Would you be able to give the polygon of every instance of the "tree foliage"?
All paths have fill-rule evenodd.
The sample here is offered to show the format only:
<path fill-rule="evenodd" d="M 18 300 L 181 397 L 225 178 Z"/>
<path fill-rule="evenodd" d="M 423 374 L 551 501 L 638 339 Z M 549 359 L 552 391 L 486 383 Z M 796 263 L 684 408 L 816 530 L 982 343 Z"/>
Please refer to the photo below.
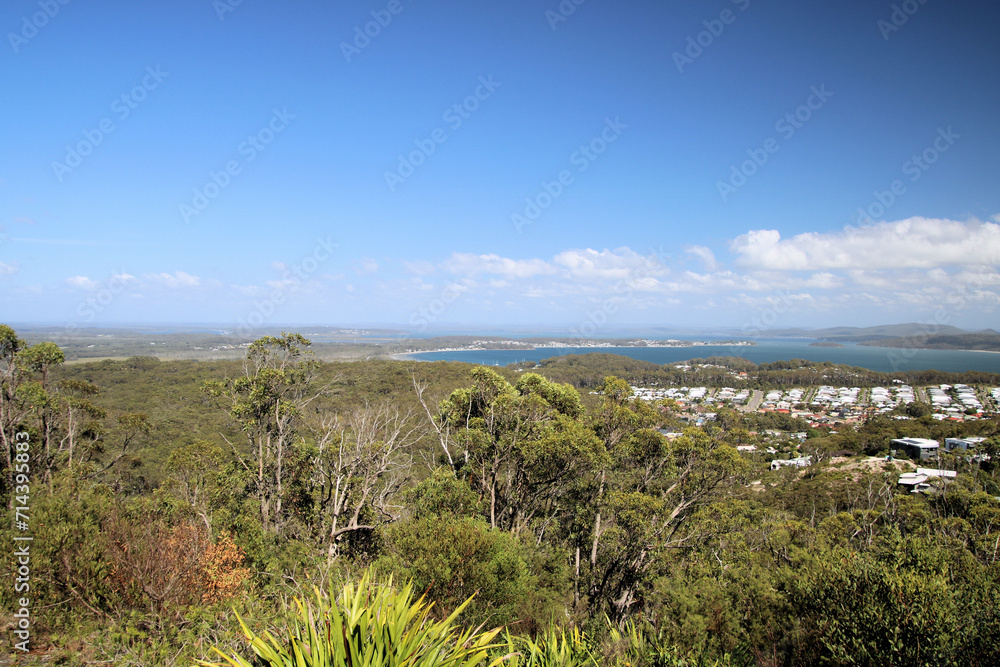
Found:
<path fill-rule="evenodd" d="M 794 383 L 886 384 L 889 375 L 797 360 L 763 366 L 712 358 L 686 371 L 599 355 L 566 357 L 529 369 L 472 368 L 459 364 L 385 361 L 316 363 L 298 333 L 262 338 L 249 346 L 243 362 L 164 362 L 140 357 L 65 366 L 58 346 L 28 343 L 0 324 L 0 429 L 6 454 L 0 461 L 4 506 L 31 492 L 32 628 L 38 638 L 90 659 L 121 664 L 189 664 L 215 643 L 227 656 L 251 655 L 232 615 L 237 608 L 251 636 L 267 643 L 264 629 L 300 615 L 268 649 L 293 655 L 320 616 L 333 624 L 335 600 L 378 600 L 377 586 L 355 584 L 367 569 L 408 582 L 424 598 L 413 628 L 443 622 L 463 637 L 456 623 L 507 625 L 509 635 L 486 652 L 511 664 L 605 664 L 609 665 L 994 664 L 1000 600 L 1000 482 L 997 478 L 1000 420 L 939 423 L 914 407 L 833 434 L 816 429 L 799 448 L 819 462 L 805 469 L 768 470 L 764 455 L 737 453 L 735 445 L 762 442 L 764 429 L 807 430 L 794 417 L 718 409 L 716 421 L 666 438 L 659 430 L 681 431 L 673 408 L 634 399 L 631 384 L 638 378 L 661 383 L 787 386 Z M 959 474 L 915 495 L 895 482 L 908 463 L 828 457 L 835 450 L 882 452 L 892 437 L 984 436 L 981 457 L 941 456 Z M 315 583 L 322 590 L 354 592 L 305 605 Z M 31 472 L 18 479 L 11 465 L 19 454 Z M 0 591 L 5 609 L 18 604 L 10 587 Z M 28 434 L 30 452 L 12 446 L 17 433 Z M 13 514 L 0 534 L 12 538 Z M 4 571 L 18 567 L 8 552 Z"/>

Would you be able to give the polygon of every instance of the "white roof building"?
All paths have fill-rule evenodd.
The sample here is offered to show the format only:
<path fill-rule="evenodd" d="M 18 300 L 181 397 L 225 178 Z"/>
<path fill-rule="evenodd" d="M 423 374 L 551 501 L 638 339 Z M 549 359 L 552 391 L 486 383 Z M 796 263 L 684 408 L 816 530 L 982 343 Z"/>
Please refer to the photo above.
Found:
<path fill-rule="evenodd" d="M 778 470 L 782 467 L 806 467 L 811 464 L 811 456 L 805 456 L 786 460 L 779 459 L 775 459 L 771 461 L 770 467 L 772 471 Z"/>

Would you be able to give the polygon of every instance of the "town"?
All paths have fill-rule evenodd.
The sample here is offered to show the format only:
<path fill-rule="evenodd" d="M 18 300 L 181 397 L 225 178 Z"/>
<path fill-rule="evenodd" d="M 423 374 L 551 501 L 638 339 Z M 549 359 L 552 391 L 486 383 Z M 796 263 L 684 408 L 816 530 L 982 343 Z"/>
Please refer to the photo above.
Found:
<path fill-rule="evenodd" d="M 746 455 L 762 455 L 773 472 L 787 467 L 804 468 L 822 459 L 818 448 L 810 447 L 808 438 L 837 434 L 839 429 L 854 429 L 879 416 L 904 421 L 927 417 L 939 422 L 960 424 L 988 419 L 1000 413 L 1000 387 L 974 387 L 964 384 L 945 384 L 914 387 L 897 380 L 891 387 L 839 387 L 827 386 L 764 390 L 760 389 L 712 388 L 706 386 L 654 387 L 631 386 L 634 397 L 658 405 L 680 422 L 700 426 L 716 421 L 721 410 L 729 409 L 745 415 L 786 415 L 790 424 L 807 426 L 809 430 L 785 430 L 770 428 L 746 432 L 743 440 L 735 449 Z M 887 461 L 898 475 L 898 484 L 914 493 L 934 493 L 940 490 L 939 482 L 954 479 L 958 473 L 949 469 L 916 467 L 916 463 L 939 460 L 942 451 L 974 465 L 990 460 L 990 455 L 979 450 L 986 437 L 973 435 L 965 437 L 947 437 L 942 441 L 918 437 L 886 438 L 887 455 L 861 457 L 854 465 L 874 470 Z M 853 458 L 854 452 L 844 450 L 826 453 L 829 465 L 844 465 Z M 665 428 L 660 432 L 669 439 L 682 436 L 681 431 Z M 691 365 L 682 365 L 681 370 L 692 370 Z M 954 459 L 947 467 L 956 467 Z"/>
<path fill-rule="evenodd" d="M 713 408 L 720 406 L 735 408 L 743 412 L 777 412 L 806 420 L 812 428 L 845 424 L 854 425 L 873 415 L 890 413 L 900 406 L 919 404 L 927 406 L 935 420 L 960 422 L 978 420 L 1000 412 L 1000 388 L 976 389 L 963 384 L 916 387 L 900 383 L 890 387 L 865 388 L 821 386 L 781 390 L 737 389 L 730 387 L 712 388 L 704 386 L 680 387 L 632 387 L 635 397 L 648 401 L 672 401 L 683 414 L 694 420 L 710 420 Z M 897 414 L 898 419 L 912 418 Z"/>

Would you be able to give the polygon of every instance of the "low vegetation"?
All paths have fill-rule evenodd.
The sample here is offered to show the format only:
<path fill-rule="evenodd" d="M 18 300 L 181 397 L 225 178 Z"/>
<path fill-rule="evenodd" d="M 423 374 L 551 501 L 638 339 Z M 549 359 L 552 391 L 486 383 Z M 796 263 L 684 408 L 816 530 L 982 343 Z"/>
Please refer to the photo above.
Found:
<path fill-rule="evenodd" d="M 0 324 L 0 494 L 6 515 L 0 534 L 7 546 L 30 534 L 30 590 L 14 591 L 19 564 L 10 548 L 4 550 L 3 608 L 29 610 L 31 656 L 16 649 L 12 664 L 36 664 L 40 652 L 61 664 L 172 665 L 663 665 L 994 664 L 1000 626 L 1000 487 L 994 460 L 942 459 L 960 474 L 923 495 L 899 489 L 895 462 L 846 466 L 833 452 L 885 454 L 893 436 L 942 437 L 958 427 L 920 415 L 872 418 L 857 428 L 811 429 L 789 415 L 745 414 L 721 408 L 715 421 L 696 428 L 679 423 L 673 406 L 635 400 L 629 382 L 700 383 L 711 373 L 734 377 L 725 364 L 684 372 L 605 355 L 567 357 L 532 369 L 396 361 L 318 362 L 309 354 L 310 342 L 296 333 L 261 338 L 247 347 L 243 361 L 171 362 L 145 358 L 66 365 L 57 345 L 28 343 Z M 795 452 L 815 455 L 813 466 L 770 471 L 767 455 L 735 450 L 766 429 L 810 431 Z M 753 382 L 839 384 L 830 377 L 868 378 L 859 368 L 787 363 L 755 367 Z M 986 452 L 998 453 L 1000 425 L 994 418 L 974 423 Z M 0 632 L 10 647 L 22 641 L 10 615 Z"/>

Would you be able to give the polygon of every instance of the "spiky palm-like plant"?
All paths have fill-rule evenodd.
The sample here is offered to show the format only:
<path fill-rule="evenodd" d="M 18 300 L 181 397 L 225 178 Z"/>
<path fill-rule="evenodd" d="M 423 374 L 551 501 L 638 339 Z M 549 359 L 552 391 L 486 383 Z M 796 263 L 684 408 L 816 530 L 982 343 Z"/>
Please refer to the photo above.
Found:
<path fill-rule="evenodd" d="M 589 650 L 584 634 L 574 627 L 569 633 L 551 628 L 536 639 L 506 635 L 507 647 L 510 667 L 598 667 L 599 663 Z"/>
<path fill-rule="evenodd" d="M 422 597 L 414 602 L 412 584 L 395 589 L 391 579 L 383 583 L 371 582 L 367 572 L 357 584 L 346 584 L 337 600 L 316 588 L 313 605 L 296 598 L 297 613 L 293 623 L 276 634 L 265 631 L 261 637 L 253 633 L 240 618 L 240 624 L 260 664 L 270 667 L 474 667 L 486 662 L 490 651 L 500 646 L 493 642 L 500 630 L 460 629 L 455 622 L 472 598 L 461 605 L 446 619 L 437 622 L 429 618 L 430 605 Z M 252 667 L 251 663 L 239 656 L 229 656 L 213 648 L 227 663 L 198 662 L 204 667 Z M 492 661 L 490 667 L 505 661 L 505 656 Z"/>

